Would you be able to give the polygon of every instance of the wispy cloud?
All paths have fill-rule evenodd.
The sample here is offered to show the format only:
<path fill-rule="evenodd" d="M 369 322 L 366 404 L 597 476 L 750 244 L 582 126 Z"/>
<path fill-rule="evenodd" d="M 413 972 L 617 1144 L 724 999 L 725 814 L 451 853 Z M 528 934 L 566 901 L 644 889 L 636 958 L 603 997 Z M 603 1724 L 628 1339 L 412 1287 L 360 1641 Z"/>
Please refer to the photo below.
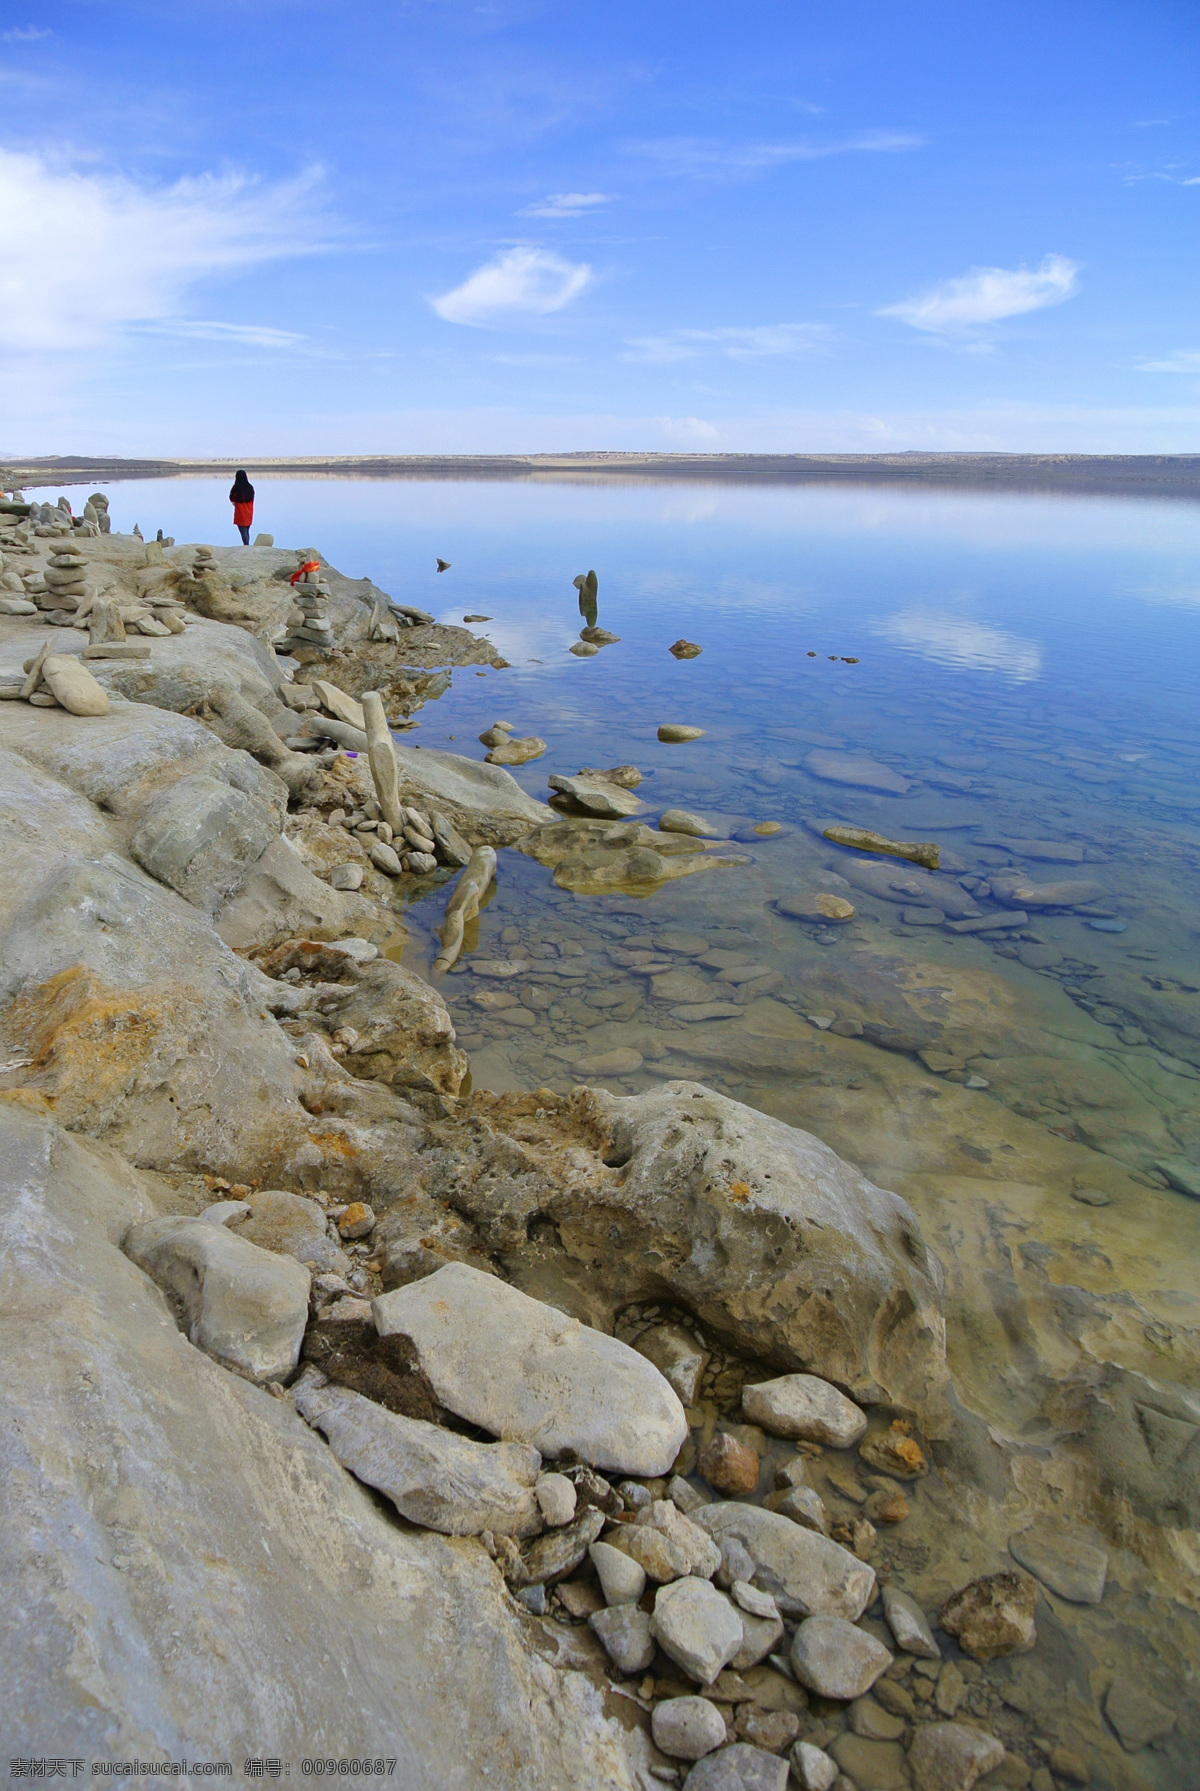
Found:
<path fill-rule="evenodd" d="M 217 321 L 175 319 L 147 326 L 155 333 L 188 339 L 235 343 L 251 346 L 279 349 L 288 349 L 308 340 L 303 334 L 262 325 L 240 324 Z"/>
<path fill-rule="evenodd" d="M 455 289 L 429 301 L 434 311 L 446 321 L 478 327 L 498 324 L 516 317 L 546 315 L 560 310 L 583 292 L 593 278 L 589 264 L 569 262 L 548 250 L 516 246 L 480 267 Z"/>
<path fill-rule="evenodd" d="M 895 317 L 922 331 L 946 335 L 967 334 L 1007 318 L 1061 303 L 1078 291 L 1078 264 L 1061 255 L 1047 255 L 1038 269 L 975 268 L 965 275 L 942 283 L 908 300 L 881 309 L 877 315 Z"/>
<path fill-rule="evenodd" d="M 524 208 L 521 215 L 548 218 L 564 218 L 590 214 L 597 208 L 610 202 L 610 194 L 594 193 L 567 193 L 553 194 Z"/>
<path fill-rule="evenodd" d="M 824 159 L 848 153 L 865 152 L 900 153 L 922 147 L 927 139 L 913 134 L 890 131 L 871 131 L 831 140 L 732 144 L 713 139 L 682 137 L 633 141 L 624 144 L 625 152 L 656 164 L 663 172 L 674 175 L 713 176 L 744 175 L 790 163 Z"/>
<path fill-rule="evenodd" d="M 9 27 L 0 33 L 0 42 L 32 42 L 52 36 L 50 28 L 39 27 L 32 25 Z"/>
<path fill-rule="evenodd" d="M 707 329 L 680 329 L 657 335 L 629 339 L 623 359 L 659 363 L 676 363 L 715 353 L 743 361 L 779 356 L 793 356 L 811 351 L 820 346 L 827 334 L 823 326 L 808 324 L 780 324 L 771 326 L 737 327 L 732 326 Z"/>
<path fill-rule="evenodd" d="M 322 247 L 318 197 L 322 176 L 316 169 L 291 182 L 268 185 L 240 175 L 205 176 L 154 189 L 120 176 L 53 166 L 38 156 L 0 151 L 0 336 L 9 346 L 32 351 L 93 346 L 112 339 L 128 327 L 175 320 L 190 288 L 201 280 Z"/>
<path fill-rule="evenodd" d="M 1169 359 L 1157 361 L 1146 361 L 1138 363 L 1138 370 L 1145 372 L 1200 375 L 1200 351 L 1176 351 Z"/>

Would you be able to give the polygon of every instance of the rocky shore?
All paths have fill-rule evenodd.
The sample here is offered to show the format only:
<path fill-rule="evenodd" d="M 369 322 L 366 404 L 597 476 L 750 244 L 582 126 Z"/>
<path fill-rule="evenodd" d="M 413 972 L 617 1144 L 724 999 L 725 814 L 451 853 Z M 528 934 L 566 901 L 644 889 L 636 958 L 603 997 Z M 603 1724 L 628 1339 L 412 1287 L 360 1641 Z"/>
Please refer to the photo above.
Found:
<path fill-rule="evenodd" d="M 3 1451 L 8 1503 L 2 1551 L 10 1756 L 142 1759 L 362 1760 L 403 1787 L 690 1787 L 690 1791 L 969 1791 L 970 1785 L 1159 1791 L 1193 1782 L 1200 1757 L 1200 1401 L 1164 1348 L 1161 1376 L 1115 1367 L 1098 1338 L 1108 1324 L 1148 1329 L 1137 1307 L 1105 1313 L 1077 1287 L 991 1288 L 974 1347 L 987 1355 L 994 1324 L 1027 1396 L 1019 1435 L 984 1421 L 948 1366 L 946 1275 L 910 1206 L 816 1137 L 680 1075 L 632 1096 L 592 1085 L 496 1094 L 476 1089 L 441 987 L 399 963 L 405 904 L 505 874 L 506 848 L 549 867 L 563 891 L 649 890 L 673 876 L 739 863 L 682 810 L 664 833 L 640 825 L 628 766 L 552 778 L 553 807 L 532 800 L 499 763 L 419 747 L 419 718 L 457 665 L 497 665 L 492 644 L 340 576 L 315 549 L 207 548 L 112 534 L 98 493 L 81 523 L 42 506 L 0 517 L 0 825 Z M 615 969 L 677 980 L 662 997 L 694 1008 L 712 997 L 707 980 L 615 941 Z M 920 899 L 930 873 L 888 860 L 858 874 L 851 896 Z M 478 889 L 454 932 L 468 956 L 478 945 Z M 520 1013 L 501 962 L 485 988 Z M 978 888 L 938 924 L 978 919 Z"/>

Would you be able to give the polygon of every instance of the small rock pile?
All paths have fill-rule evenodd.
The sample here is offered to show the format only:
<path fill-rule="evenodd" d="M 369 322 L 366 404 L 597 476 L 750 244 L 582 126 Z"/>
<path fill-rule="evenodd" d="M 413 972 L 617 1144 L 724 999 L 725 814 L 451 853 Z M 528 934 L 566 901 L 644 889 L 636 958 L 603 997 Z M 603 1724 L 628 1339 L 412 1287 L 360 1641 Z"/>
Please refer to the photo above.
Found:
<path fill-rule="evenodd" d="M 287 619 L 288 635 L 276 644 L 276 651 L 286 653 L 298 646 L 328 648 L 334 644 L 329 589 L 322 571 L 310 569 L 301 571 L 293 588 L 295 607 Z"/>
<path fill-rule="evenodd" d="M 51 643 L 48 639 L 36 657 L 24 662 L 24 682 L 13 681 L 0 686 L 0 698 L 23 700 L 37 707 L 61 707 L 76 715 L 91 716 L 108 714 L 109 708 L 108 695 L 75 654 L 56 654 L 51 651 Z"/>
<path fill-rule="evenodd" d="M 86 561 L 77 548 L 64 546 L 53 552 L 42 576 L 41 589 L 37 591 L 35 599 L 51 618 L 69 624 L 86 595 Z"/>
<path fill-rule="evenodd" d="M 12 569 L 6 569 L 4 557 L 0 554 L 0 614 L 17 615 L 27 615 L 36 614 L 36 606 L 27 596 L 21 579 Z"/>
<path fill-rule="evenodd" d="M 333 809 L 328 818 L 330 825 L 341 826 L 352 832 L 376 869 L 393 878 L 402 874 L 427 875 L 442 867 L 459 868 L 469 861 L 472 849 L 452 825 L 439 813 L 409 805 L 403 806 L 404 829 L 397 835 L 383 818 L 380 804 L 373 798 L 356 810 Z M 361 865 L 351 862 L 335 866 L 330 875 L 331 886 L 340 890 L 358 890 L 364 878 Z"/>

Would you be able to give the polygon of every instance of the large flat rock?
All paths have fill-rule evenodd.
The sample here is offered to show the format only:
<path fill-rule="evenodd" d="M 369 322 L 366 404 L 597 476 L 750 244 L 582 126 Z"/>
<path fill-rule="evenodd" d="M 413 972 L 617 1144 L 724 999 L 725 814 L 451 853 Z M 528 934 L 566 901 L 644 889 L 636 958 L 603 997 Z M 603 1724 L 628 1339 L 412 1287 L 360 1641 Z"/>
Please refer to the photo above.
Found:
<path fill-rule="evenodd" d="M 461 1263 L 451 1263 L 431 1276 L 381 1296 L 372 1303 L 380 1335 L 400 1333 L 411 1338 L 440 1403 L 498 1438 L 526 1442 L 552 1458 L 569 1448 L 591 1466 L 646 1477 L 666 1474 L 687 1435 L 683 1406 L 660 1372 L 637 1351 L 492 1277 Z"/>
<path fill-rule="evenodd" d="M 148 1192 L 168 1198 L 170 1189 L 125 1168 L 112 1152 L 0 1102 L 0 1470 L 8 1492 L 0 1540 L 0 1580 L 15 1593 L 0 1601 L 0 1645 L 6 1665 L 4 1729 L 12 1755 L 56 1754 L 118 1760 L 395 1756 L 394 1784 L 408 1791 L 493 1791 L 501 1784 L 546 1791 L 572 1785 L 640 1791 L 648 1744 L 605 1711 L 600 1680 L 528 1649 L 499 1573 L 478 1543 L 405 1530 L 339 1464 L 293 1409 L 194 1350 L 172 1323 L 161 1293 L 118 1249 L 118 1235 L 155 1214 Z"/>

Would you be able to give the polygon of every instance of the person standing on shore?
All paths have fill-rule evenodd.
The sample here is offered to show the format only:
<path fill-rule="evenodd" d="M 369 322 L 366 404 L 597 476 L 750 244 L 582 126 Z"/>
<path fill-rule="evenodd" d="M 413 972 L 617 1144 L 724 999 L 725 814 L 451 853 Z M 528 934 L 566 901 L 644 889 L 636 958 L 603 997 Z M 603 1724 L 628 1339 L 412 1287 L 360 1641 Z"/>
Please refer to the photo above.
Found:
<path fill-rule="evenodd" d="M 250 526 L 253 520 L 254 488 L 250 482 L 244 469 L 238 469 L 232 486 L 229 493 L 230 500 L 233 505 L 233 520 L 240 533 L 243 545 L 250 545 Z"/>

